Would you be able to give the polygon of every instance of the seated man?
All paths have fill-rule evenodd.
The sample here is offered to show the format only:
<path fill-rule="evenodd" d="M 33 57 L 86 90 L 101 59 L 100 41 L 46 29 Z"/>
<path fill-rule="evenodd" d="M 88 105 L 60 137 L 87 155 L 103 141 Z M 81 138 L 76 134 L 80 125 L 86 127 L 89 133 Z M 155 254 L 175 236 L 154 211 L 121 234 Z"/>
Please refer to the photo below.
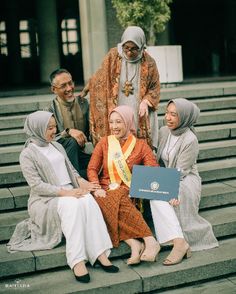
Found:
<path fill-rule="evenodd" d="M 71 74 L 65 69 L 57 69 L 50 74 L 51 90 L 56 96 L 46 110 L 53 113 L 57 124 L 57 133 L 56 140 L 63 145 L 72 164 L 82 177 L 87 178 L 87 166 L 91 156 L 90 154 L 85 153 L 84 147 L 89 135 L 89 105 L 87 100 L 74 95 L 74 89 L 75 89 Z"/>

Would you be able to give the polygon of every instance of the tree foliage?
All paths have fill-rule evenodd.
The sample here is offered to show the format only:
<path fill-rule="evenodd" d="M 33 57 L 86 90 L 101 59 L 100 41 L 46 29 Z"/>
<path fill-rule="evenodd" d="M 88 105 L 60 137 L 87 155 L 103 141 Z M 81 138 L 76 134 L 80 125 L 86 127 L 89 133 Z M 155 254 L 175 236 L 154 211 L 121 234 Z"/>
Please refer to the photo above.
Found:
<path fill-rule="evenodd" d="M 133 25 L 140 26 L 144 31 L 149 45 L 155 45 L 156 39 L 156 34 L 164 31 L 166 24 L 169 20 L 171 15 L 169 5 L 173 0 L 112 0 L 112 4 L 115 9 L 117 14 L 117 18 L 123 28 Z"/>

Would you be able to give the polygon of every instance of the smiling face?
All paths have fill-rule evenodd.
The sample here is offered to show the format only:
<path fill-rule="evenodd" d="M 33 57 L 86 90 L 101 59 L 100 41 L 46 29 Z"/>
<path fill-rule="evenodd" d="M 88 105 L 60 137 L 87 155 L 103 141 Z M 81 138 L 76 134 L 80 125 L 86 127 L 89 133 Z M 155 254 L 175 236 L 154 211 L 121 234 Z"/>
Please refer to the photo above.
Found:
<path fill-rule="evenodd" d="M 127 58 L 127 59 L 132 60 L 136 59 L 138 56 L 140 52 L 140 50 L 138 46 L 134 43 L 131 41 L 129 41 L 125 43 L 122 47 L 124 53 Z"/>
<path fill-rule="evenodd" d="M 123 138 L 125 136 L 126 132 L 126 126 L 124 121 L 120 115 L 120 114 L 114 111 L 114 112 L 111 113 L 109 121 L 109 127 L 112 135 L 115 135 L 116 138 L 119 139 Z"/>
<path fill-rule="evenodd" d="M 173 130 L 177 128 L 179 124 L 179 118 L 177 113 L 175 104 L 174 103 L 170 103 L 167 108 L 165 115 L 166 125 L 167 123 L 168 128 Z"/>
<path fill-rule="evenodd" d="M 54 138 L 57 130 L 55 118 L 52 116 L 49 121 L 46 131 L 45 135 L 45 139 L 47 142 L 51 142 Z"/>
<path fill-rule="evenodd" d="M 74 99 L 74 83 L 70 74 L 64 72 L 55 76 L 55 78 L 53 79 L 51 88 L 52 92 L 58 96 L 63 100 L 67 102 L 72 102 Z"/>

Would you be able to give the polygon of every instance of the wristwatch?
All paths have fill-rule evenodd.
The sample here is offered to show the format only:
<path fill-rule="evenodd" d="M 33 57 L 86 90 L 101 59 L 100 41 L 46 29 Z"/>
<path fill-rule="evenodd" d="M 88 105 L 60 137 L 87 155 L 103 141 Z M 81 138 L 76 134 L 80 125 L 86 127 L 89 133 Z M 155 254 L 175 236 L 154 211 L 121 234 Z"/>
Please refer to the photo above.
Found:
<path fill-rule="evenodd" d="M 71 128 L 66 128 L 65 131 L 66 132 L 69 137 L 70 135 L 69 133 L 70 129 Z"/>

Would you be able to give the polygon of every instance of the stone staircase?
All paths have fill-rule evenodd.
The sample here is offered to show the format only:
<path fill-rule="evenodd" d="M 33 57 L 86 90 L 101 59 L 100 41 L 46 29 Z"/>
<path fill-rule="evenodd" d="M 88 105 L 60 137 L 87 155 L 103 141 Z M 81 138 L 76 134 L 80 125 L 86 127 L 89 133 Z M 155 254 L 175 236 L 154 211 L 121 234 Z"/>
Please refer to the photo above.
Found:
<path fill-rule="evenodd" d="M 198 162 L 199 171 L 203 181 L 202 197 L 200 207 L 200 214 L 213 224 L 214 232 L 220 243 L 219 248 L 193 253 L 192 257 L 178 265 L 170 267 L 163 267 L 162 262 L 169 252 L 169 248 L 164 248 L 161 252 L 157 263 L 149 264 L 144 264 L 134 267 L 128 267 L 125 263 L 126 255 L 130 252 L 124 243 L 117 249 L 112 249 L 112 256 L 115 264 L 120 267 L 120 274 L 107 274 L 98 269 L 89 268 L 91 275 L 91 283 L 84 285 L 76 282 L 71 271 L 66 264 L 65 251 L 65 243 L 52 250 L 28 252 L 7 253 L 5 244 L 13 233 L 16 224 L 27 217 L 27 202 L 29 190 L 21 172 L 18 160 L 25 138 L 22 128 L 25 116 L 29 113 L 42 108 L 52 99 L 52 95 L 43 95 L 11 97 L 0 98 L 0 293 L 11 293 L 15 290 L 21 293 L 28 291 L 33 293 L 143 293 L 152 291 L 155 293 L 165 291 L 172 293 L 172 289 L 186 286 L 204 281 L 232 275 L 236 273 L 236 148 L 236 82 L 185 85 L 173 88 L 162 89 L 159 119 L 162 124 L 166 101 L 172 98 L 183 97 L 193 100 L 201 109 L 201 115 L 196 129 L 200 144 L 200 152 Z M 192 293 L 185 289 L 186 293 Z"/>

